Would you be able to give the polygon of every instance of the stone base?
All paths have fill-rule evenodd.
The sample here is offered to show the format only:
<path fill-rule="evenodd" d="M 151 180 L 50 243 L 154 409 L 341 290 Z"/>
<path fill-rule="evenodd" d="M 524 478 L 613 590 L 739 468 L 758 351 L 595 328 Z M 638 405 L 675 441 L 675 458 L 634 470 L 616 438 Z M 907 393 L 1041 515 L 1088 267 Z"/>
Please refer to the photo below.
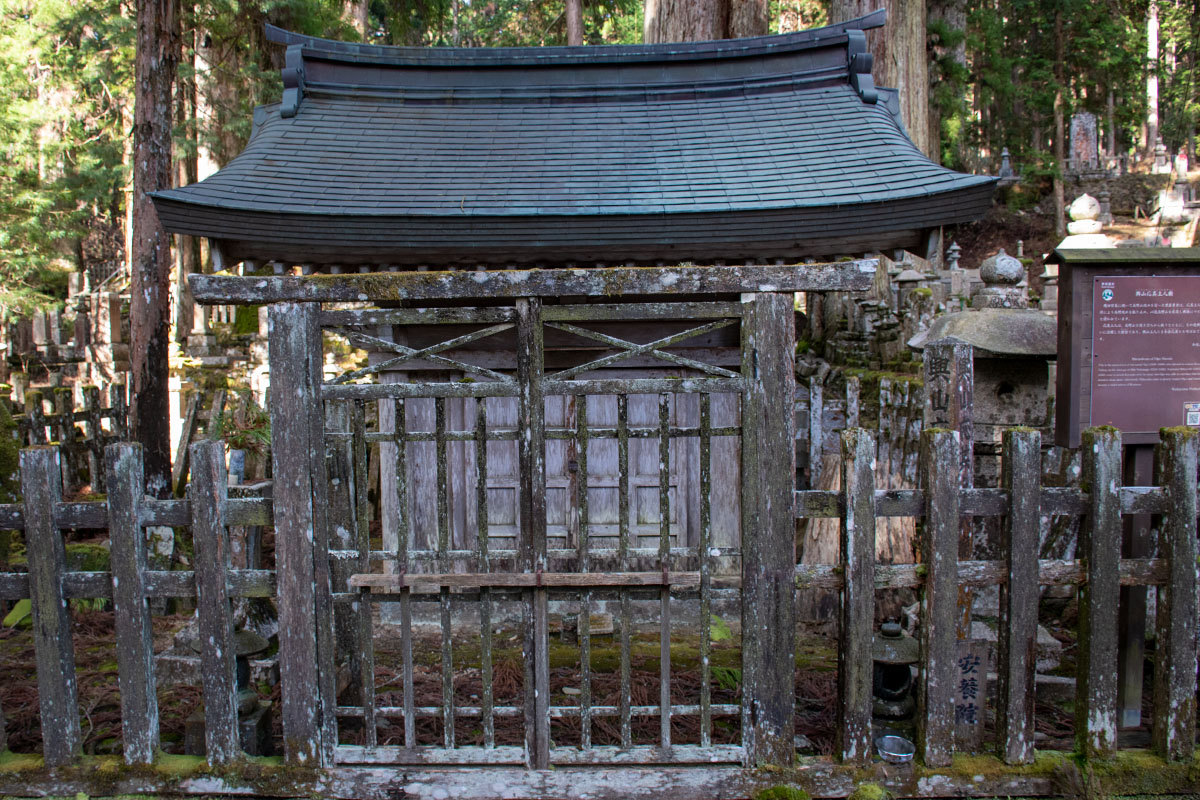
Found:
<path fill-rule="evenodd" d="M 242 749 L 248 756 L 268 756 L 273 754 L 271 734 L 272 712 L 272 705 L 270 701 L 260 700 L 255 710 L 245 715 L 239 715 L 239 742 Z M 196 711 L 185 721 L 184 751 L 186 755 L 202 756 L 206 755 L 205 728 L 205 717 L 203 711 Z"/>

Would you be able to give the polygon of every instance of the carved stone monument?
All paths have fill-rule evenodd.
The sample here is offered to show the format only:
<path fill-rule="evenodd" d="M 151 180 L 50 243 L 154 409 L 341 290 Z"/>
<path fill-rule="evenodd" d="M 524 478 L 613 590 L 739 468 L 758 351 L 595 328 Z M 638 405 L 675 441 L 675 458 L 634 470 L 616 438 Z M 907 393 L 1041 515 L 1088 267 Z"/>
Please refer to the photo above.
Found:
<path fill-rule="evenodd" d="M 1078 112 L 1072 116 L 1070 126 L 1070 152 L 1068 158 L 1068 162 L 1073 172 L 1081 172 L 1098 169 L 1099 165 L 1099 142 L 1096 116 L 1088 112 Z"/>

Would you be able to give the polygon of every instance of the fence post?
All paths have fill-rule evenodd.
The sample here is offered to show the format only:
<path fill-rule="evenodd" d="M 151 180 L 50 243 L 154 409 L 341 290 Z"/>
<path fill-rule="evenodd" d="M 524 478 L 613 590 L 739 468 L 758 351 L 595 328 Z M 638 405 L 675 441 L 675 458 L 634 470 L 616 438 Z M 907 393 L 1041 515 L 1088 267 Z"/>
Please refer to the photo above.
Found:
<path fill-rule="evenodd" d="M 1165 490 L 1167 512 L 1162 519 L 1162 555 L 1169 561 L 1168 581 L 1158 589 L 1157 620 L 1157 654 L 1154 676 L 1154 718 L 1152 732 L 1152 747 L 1166 760 L 1183 760 L 1192 758 L 1196 734 L 1196 710 L 1197 620 L 1194 612 L 1197 602 L 1196 568 L 1197 558 L 1197 431 L 1191 428 L 1177 427 L 1164 430 L 1158 450 L 1158 480 Z"/>
<path fill-rule="evenodd" d="M 841 546 L 844 583 L 841 595 L 841 641 L 839 649 L 837 742 L 834 750 L 844 762 L 868 765 L 872 757 L 872 696 L 873 674 L 872 648 L 875 607 L 875 540 L 876 518 L 874 467 L 875 451 L 874 437 L 862 428 L 851 428 L 842 433 L 842 483 L 846 504 L 841 526 Z"/>
<path fill-rule="evenodd" d="M 71 762 L 80 752 L 81 734 L 70 614 L 64 592 L 65 550 L 63 539 L 54 519 L 55 509 L 62 497 L 61 472 L 58 447 L 46 445 L 22 450 L 20 456 L 21 476 L 30 590 L 36 658 L 44 758 L 47 766 L 59 766 Z"/>
<path fill-rule="evenodd" d="M 845 429 L 855 428 L 859 426 L 861 381 L 857 376 L 847 376 L 845 390 L 846 400 Z"/>
<path fill-rule="evenodd" d="M 86 443 L 88 451 L 87 460 L 90 481 L 93 492 L 102 493 L 106 492 L 106 474 L 105 451 L 103 443 L 104 436 L 101 421 L 101 413 L 98 387 L 92 385 L 82 386 L 84 406 L 87 418 Z"/>
<path fill-rule="evenodd" d="M 26 415 L 29 421 L 29 444 L 34 446 L 48 444 L 42 394 L 39 390 L 31 390 L 26 393 Z"/>
<path fill-rule="evenodd" d="M 926 502 L 924 534 L 920 545 L 926 574 L 921 596 L 921 662 L 917 718 L 918 751 L 927 767 L 941 767 L 951 764 L 955 731 L 954 690 L 958 585 L 957 569 L 960 522 L 960 489 L 958 483 L 960 464 L 960 437 L 957 431 L 933 428 L 922 432 L 921 451 L 921 486 Z"/>
<path fill-rule="evenodd" d="M 58 440 L 61 445 L 64 493 L 72 492 L 78 484 L 79 459 L 76 447 L 76 431 L 74 423 L 74 406 L 72 389 L 65 387 L 55 387 L 53 391 L 53 403 L 58 419 Z"/>
<path fill-rule="evenodd" d="M 111 415 L 111 431 L 114 438 L 119 441 L 123 441 L 129 439 L 128 412 L 128 403 L 125 382 L 114 382 L 109 388 Z"/>
<path fill-rule="evenodd" d="M 322 346 L 317 303 L 285 303 L 270 306 L 269 361 L 271 368 L 271 412 L 275 526 L 280 628 L 279 637 L 282 686 L 282 719 L 286 758 L 289 762 L 313 766 L 328 765 L 337 742 L 331 657 L 332 619 L 325 519 L 325 453 L 320 392 Z"/>
<path fill-rule="evenodd" d="M 972 488 L 974 478 L 973 443 L 973 348 L 968 344 L 951 336 L 926 345 L 924 352 L 924 428 L 943 427 L 958 431 L 960 435 L 957 478 L 960 488 Z M 960 612 L 957 624 L 959 640 L 969 638 L 972 602 L 972 593 L 968 588 L 958 589 Z M 967 518 L 960 521 L 958 555 L 959 559 L 971 559 L 973 555 L 973 519 Z"/>
<path fill-rule="evenodd" d="M 232 615 L 226 578 L 230 569 L 229 536 L 224 517 L 227 483 L 223 442 L 207 440 L 190 445 L 191 480 L 188 486 L 195 554 L 195 567 L 205 725 L 206 758 L 210 764 L 224 764 L 236 758 L 241 754 L 238 731 L 236 670 Z"/>
<path fill-rule="evenodd" d="M 793 477 L 795 470 L 794 427 L 791 399 L 795 392 L 793 296 L 788 293 L 743 294 L 742 344 L 743 374 L 748 381 L 743 410 L 742 459 L 743 484 L 742 489 L 743 519 L 750 522 L 743 527 L 743 636 L 744 684 L 753 728 L 745 733 L 749 763 L 788 766 L 794 762 L 795 544 L 794 495 Z"/>
<path fill-rule="evenodd" d="M 1001 557 L 1007 568 L 1007 582 L 1001 585 L 998 661 L 997 742 L 999 756 L 1010 764 L 1032 763 L 1034 755 L 1034 686 L 1039 587 L 1038 551 L 1040 520 L 1040 434 L 1037 430 L 1017 428 L 1004 431 L 1001 485 L 1008 495 L 1009 511 L 1004 520 L 1004 534 L 1001 538 Z"/>
<path fill-rule="evenodd" d="M 518 546 L 520 564 L 527 571 L 541 570 L 547 567 L 544 404 L 541 383 L 544 365 L 544 345 L 540 298 L 521 298 L 516 301 L 517 321 L 517 372 L 520 391 L 518 398 L 518 460 L 522 476 L 519 497 L 523 537 Z M 549 769 L 550 730 L 549 702 L 548 600 L 545 588 L 525 591 L 526 703 L 525 707 L 527 760 L 532 769 Z"/>
<path fill-rule="evenodd" d="M 151 764 L 159 745 L 159 714 L 156 692 L 151 616 L 145 590 L 145 572 L 147 568 L 146 539 L 141 523 L 141 507 L 145 490 L 142 445 L 133 443 L 116 443 L 106 449 L 107 470 L 110 478 L 107 498 L 113 582 L 113 599 L 117 642 L 118 678 L 121 698 L 123 750 L 126 764 Z"/>
<path fill-rule="evenodd" d="M 1121 540 L 1120 484 L 1121 466 L 1121 434 L 1116 428 L 1089 428 L 1083 432 L 1081 451 L 1083 459 L 1082 482 L 1088 493 L 1088 512 L 1080 528 L 1078 553 L 1088 578 L 1079 591 L 1079 627 L 1075 713 L 1075 734 L 1077 749 L 1085 756 L 1106 756 L 1115 751 L 1117 744 L 1117 674 L 1119 567 Z"/>
<path fill-rule="evenodd" d="M 808 430 L 809 489 L 816 489 L 821 478 L 823 446 L 823 428 L 824 406 L 823 386 L 819 374 L 815 374 L 809 378 L 809 405 Z"/>

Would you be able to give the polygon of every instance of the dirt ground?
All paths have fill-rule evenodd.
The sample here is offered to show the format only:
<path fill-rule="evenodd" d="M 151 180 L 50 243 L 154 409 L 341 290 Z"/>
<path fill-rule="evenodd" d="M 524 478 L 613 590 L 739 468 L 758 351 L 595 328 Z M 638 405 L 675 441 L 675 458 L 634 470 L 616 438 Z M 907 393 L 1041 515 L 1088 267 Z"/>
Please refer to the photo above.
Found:
<path fill-rule="evenodd" d="M 76 610 L 73 615 L 84 752 L 104 754 L 120 752 L 121 726 L 112 612 L 101 610 Z M 833 747 L 836 691 L 836 640 L 817 629 L 799 636 L 796 687 L 796 733 L 808 738 L 813 754 L 829 754 Z M 28 628 L 0 628 L 0 705 L 4 710 L 9 747 L 15 752 L 38 752 L 41 743 L 32 634 Z M 496 635 L 493 656 L 495 706 L 522 706 L 524 670 L 518 632 L 501 630 Z M 639 632 L 633 636 L 630 703 L 656 706 L 659 692 L 659 645 L 655 634 Z M 199 686 L 159 688 L 163 750 L 181 754 L 185 720 L 201 706 Z M 417 706 L 440 707 L 442 702 L 441 642 L 436 634 L 417 636 L 414 645 L 414 684 Z M 613 637 L 596 636 L 592 644 L 592 705 L 620 705 L 619 647 Z M 740 646 L 736 639 L 715 642 L 710 656 L 713 704 L 740 704 Z M 550 645 L 552 705 L 579 705 L 579 645 L 562 642 L 556 634 Z M 672 703 L 698 705 L 700 689 L 697 641 L 680 635 L 672 641 Z M 477 707 L 482 687 L 479 641 L 459 639 L 453 649 L 455 705 Z M 402 668 L 397 636 L 382 636 L 378 641 L 375 676 L 378 706 L 402 706 Z M 1044 749 L 1070 749 L 1073 726 L 1069 702 L 1037 704 L 1038 746 Z M 672 735 L 676 744 L 699 743 L 700 723 L 697 715 L 679 715 L 673 720 Z M 496 745 L 520 745 L 524 739 L 520 716 L 496 718 Z M 595 745 L 619 744 L 621 736 L 617 717 L 595 717 L 592 738 Z M 178 615 L 155 618 L 156 650 L 164 649 L 190 616 Z M 556 746 L 579 746 L 579 719 L 555 719 L 550 733 Z M 461 716 L 455 723 L 456 745 L 483 745 L 481 720 Z M 714 716 L 712 742 L 735 743 L 741 736 L 738 716 Z M 442 721 L 437 715 L 418 718 L 417 743 L 438 746 L 443 740 Z M 633 736 L 635 744 L 656 744 L 660 727 L 655 715 L 633 718 Z M 403 744 L 403 726 L 399 718 L 382 719 L 378 729 L 379 744 Z M 340 724 L 340 739 L 347 744 L 362 743 L 362 722 L 345 717 Z M 279 709 L 279 687 L 262 684 L 256 688 Z M 1071 647 L 1073 636 L 1067 628 L 1055 632 Z M 278 712 L 273 725 L 276 749 L 281 739 Z M 341 697 L 342 704 L 353 704 L 352 690 Z M 1072 665 L 1065 661 L 1059 671 L 1069 673 Z"/>

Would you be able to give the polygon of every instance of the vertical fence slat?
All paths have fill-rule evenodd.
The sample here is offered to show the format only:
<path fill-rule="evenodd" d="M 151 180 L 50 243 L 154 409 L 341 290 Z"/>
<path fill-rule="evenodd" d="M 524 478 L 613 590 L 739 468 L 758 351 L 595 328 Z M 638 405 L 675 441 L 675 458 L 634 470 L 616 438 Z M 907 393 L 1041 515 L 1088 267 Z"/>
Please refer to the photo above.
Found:
<path fill-rule="evenodd" d="M 55 387 L 53 391 L 53 401 L 58 417 L 58 440 L 61 446 L 64 492 L 73 492 L 77 485 L 79 459 L 76 442 L 76 431 L 74 423 L 73 391 L 67 387 Z"/>
<path fill-rule="evenodd" d="M 921 471 L 922 487 L 927 503 L 922 550 L 926 579 L 922 592 L 921 623 L 922 658 L 917 718 L 918 752 L 927 767 L 948 766 L 951 762 L 954 737 L 954 689 L 958 584 L 957 570 L 960 514 L 959 473 L 960 444 L 958 432 L 941 429 L 929 429 L 922 433 Z"/>
<path fill-rule="evenodd" d="M 754 646 L 743 650 L 752 660 L 753 670 L 742 670 L 751 708 L 752 728 L 748 751 L 750 763 L 789 766 L 794 762 L 795 546 L 794 493 L 795 456 L 794 442 L 794 414 L 788 401 L 795 392 L 793 299 L 791 294 L 762 293 L 742 295 L 743 320 L 742 325 L 743 368 L 748 385 L 743 420 L 743 475 L 752 479 L 743 483 L 742 503 L 750 512 L 751 527 L 743 530 L 743 642 L 752 641 Z"/>
<path fill-rule="evenodd" d="M 588 490 L 589 471 L 588 452 L 589 435 L 587 395 L 576 397 L 575 433 L 577 442 L 576 505 L 578 516 L 578 537 L 577 550 L 578 570 L 585 574 L 590 570 L 589 557 L 590 516 Z M 591 643 L 590 621 L 591 611 L 591 590 L 584 590 L 581 594 L 580 611 L 578 625 L 581 663 L 580 692 L 581 748 L 587 750 L 592 748 Z"/>
<path fill-rule="evenodd" d="M 856 376 L 848 376 L 846 380 L 846 400 L 845 429 L 854 428 L 859 426 L 860 409 L 860 400 L 861 380 Z"/>
<path fill-rule="evenodd" d="M 31 390 L 26 393 L 25 405 L 26 413 L 29 419 L 29 445 L 43 445 L 48 443 L 46 428 L 43 400 L 41 391 Z"/>
<path fill-rule="evenodd" d="M 875 609 L 874 584 L 876 512 L 874 470 L 875 444 L 870 432 L 860 428 L 851 428 L 842 433 L 842 483 L 846 500 L 846 509 L 841 526 L 841 557 L 845 581 L 841 595 L 841 623 L 838 674 L 839 684 L 835 751 L 844 762 L 867 765 L 872 758 L 871 722 L 873 667 L 872 650 Z"/>
<path fill-rule="evenodd" d="M 279 653 L 282 678 L 282 719 L 285 753 L 289 762 L 317 766 L 325 759 L 322 738 L 322 697 L 318 678 L 317 593 L 315 566 L 314 449 L 323 465 L 324 457 L 323 435 L 313 442 L 314 426 L 308 416 L 322 411 L 318 391 L 320 364 L 314 376 L 309 349 L 314 338 L 320 341 L 316 305 L 289 303 L 270 307 L 269 353 L 271 368 L 271 415 L 273 474 L 278 477 L 273 488 L 279 611 Z"/>
<path fill-rule="evenodd" d="M 191 478 L 188 488 L 191 511 L 198 601 L 197 610 L 201 648 L 201 672 L 204 704 L 206 756 L 210 764 L 227 764 L 240 755 L 238 731 L 236 671 L 232 613 L 226 578 L 230 569 L 229 536 L 224 518 L 227 484 L 223 443 L 206 439 L 190 446 Z"/>
<path fill-rule="evenodd" d="M 808 432 L 809 488 L 816 489 L 821 476 L 823 444 L 823 429 L 824 403 L 823 386 L 817 374 L 809 378 L 809 417 Z"/>
<path fill-rule="evenodd" d="M 617 397 L 618 488 L 618 555 L 619 569 L 624 572 L 629 570 L 629 447 L 628 424 L 628 396 L 620 393 Z M 619 718 L 621 745 L 625 749 L 632 746 L 631 693 L 631 652 L 632 606 L 629 590 L 620 590 L 620 631 L 619 678 L 620 682 L 619 703 Z"/>
<path fill-rule="evenodd" d="M 86 417 L 86 443 L 88 450 L 87 458 L 89 478 L 94 492 L 106 493 L 106 469 L 99 395 L 99 387 L 92 385 L 82 386 L 82 392 Z"/>
<path fill-rule="evenodd" d="M 439 397 L 434 399 L 435 411 L 435 459 L 437 522 L 437 535 L 436 550 L 439 567 L 444 571 L 449 571 L 452 566 L 448 557 L 451 540 L 451 526 L 449 508 L 449 490 L 446 406 L 446 399 Z M 443 746 L 449 748 L 455 747 L 455 724 L 454 679 L 452 623 L 452 601 L 449 587 L 442 586 L 439 591 L 441 662 L 441 675 Z"/>
<path fill-rule="evenodd" d="M 115 382 L 109 386 L 110 407 L 111 411 L 110 421 L 111 435 L 116 441 L 124 441 L 129 439 L 128 411 L 128 401 L 125 382 Z"/>
<path fill-rule="evenodd" d="M 669 393 L 659 393 L 659 566 L 665 572 L 669 570 L 671 540 L 670 525 L 670 400 Z M 670 589 L 665 583 L 660 589 L 660 743 L 663 748 L 671 747 L 671 634 Z"/>
<path fill-rule="evenodd" d="M 1194 612 L 1197 601 L 1196 571 L 1197 547 L 1197 431 L 1189 428 L 1172 428 L 1164 431 L 1159 450 L 1158 476 L 1167 496 L 1167 511 L 1162 520 L 1162 555 L 1168 560 L 1170 572 L 1166 583 L 1159 587 L 1157 611 L 1157 653 L 1154 677 L 1154 721 L 1152 729 L 1152 746 L 1159 755 L 1168 760 L 1189 760 L 1194 752 L 1196 733 L 1197 644 L 1197 620 Z"/>
<path fill-rule="evenodd" d="M 145 489 L 142 449 L 140 444 L 120 443 L 111 445 L 106 450 L 106 470 L 109 477 L 107 498 L 113 584 L 113 599 L 117 649 L 118 677 L 121 700 L 123 751 L 126 764 L 147 764 L 152 762 L 159 745 L 159 713 L 156 692 L 151 616 L 145 592 L 145 572 L 147 568 L 146 540 L 141 523 L 140 511 Z"/>
<path fill-rule="evenodd" d="M 1039 587 L 1038 582 L 1040 468 L 1040 434 L 1037 430 L 1016 429 L 1003 432 L 1002 488 L 1007 491 L 1010 505 L 1001 540 L 1001 556 L 1007 567 L 1007 583 L 1001 586 L 1001 623 L 999 627 L 998 664 L 997 744 L 999 756 L 1011 765 L 1031 763 L 1034 756 L 1034 684 Z"/>
<path fill-rule="evenodd" d="M 709 552 L 711 537 L 711 394 L 702 392 L 700 399 L 699 463 L 700 500 L 699 542 L 698 546 L 700 577 L 700 636 L 699 655 L 701 675 L 700 698 L 700 712 L 701 720 L 700 745 L 706 747 L 711 745 L 712 726 L 711 705 L 711 629 L 712 625 L 711 582 L 712 557 Z"/>
<path fill-rule="evenodd" d="M 1121 433 L 1113 428 L 1092 428 L 1084 431 L 1082 440 L 1083 484 L 1088 493 L 1088 513 L 1080 528 L 1078 552 L 1088 578 L 1080 589 L 1075 724 L 1075 737 L 1078 750 L 1086 756 L 1106 756 L 1115 751 L 1117 744 L 1117 689 L 1119 564 L 1121 540 L 1121 516 L 1119 502 L 1121 466 Z"/>
<path fill-rule="evenodd" d="M 363 709 L 364 741 L 369 748 L 377 745 L 372 605 L 364 593 L 353 605 L 357 630 L 350 662 L 351 672 L 355 672 L 360 686 L 360 701 Z M 368 491 L 369 476 L 368 459 L 369 444 L 366 440 L 365 403 L 356 399 L 352 415 L 353 451 L 355 545 L 358 553 L 357 568 L 360 573 L 370 572 L 370 529 Z"/>
<path fill-rule="evenodd" d="M 543 333 L 540 298 L 517 299 L 518 340 L 517 371 L 521 389 L 518 399 L 518 454 L 521 475 L 520 514 L 522 533 L 523 566 L 530 572 L 541 572 L 547 568 L 544 403 L 541 382 L 544 367 L 543 352 Z M 547 769 L 549 765 L 550 731 L 549 726 L 549 683 L 548 600 L 546 588 L 526 590 L 528 622 L 526 626 L 526 658 L 531 661 L 527 670 L 526 720 L 529 765 L 535 769 Z"/>
<path fill-rule="evenodd" d="M 63 576 L 66 568 L 64 542 L 54 520 L 54 509 L 62 496 L 61 471 L 57 446 L 40 446 L 22 450 L 20 456 L 22 494 L 24 503 L 25 532 L 34 636 L 44 758 L 48 766 L 66 765 L 79 754 L 81 745 L 77 683 L 70 616 L 63 586 Z"/>
<path fill-rule="evenodd" d="M 411 511 L 409 503 L 406 406 L 404 399 L 400 398 L 395 401 L 396 472 L 397 502 L 397 543 L 396 562 L 398 571 L 403 574 L 408 570 L 411 541 Z M 417 746 L 412 632 L 411 593 L 408 588 L 402 588 L 400 600 L 401 628 L 401 654 L 403 675 L 402 690 L 402 701 L 404 712 L 404 747 L 411 749 Z"/>
<path fill-rule="evenodd" d="M 479 572 L 490 572 L 487 479 L 488 471 L 486 398 L 476 398 L 475 446 L 476 450 L 477 553 Z M 481 710 L 484 744 L 488 748 L 494 747 L 494 697 L 490 590 L 484 586 L 480 591 L 481 675 Z"/>

